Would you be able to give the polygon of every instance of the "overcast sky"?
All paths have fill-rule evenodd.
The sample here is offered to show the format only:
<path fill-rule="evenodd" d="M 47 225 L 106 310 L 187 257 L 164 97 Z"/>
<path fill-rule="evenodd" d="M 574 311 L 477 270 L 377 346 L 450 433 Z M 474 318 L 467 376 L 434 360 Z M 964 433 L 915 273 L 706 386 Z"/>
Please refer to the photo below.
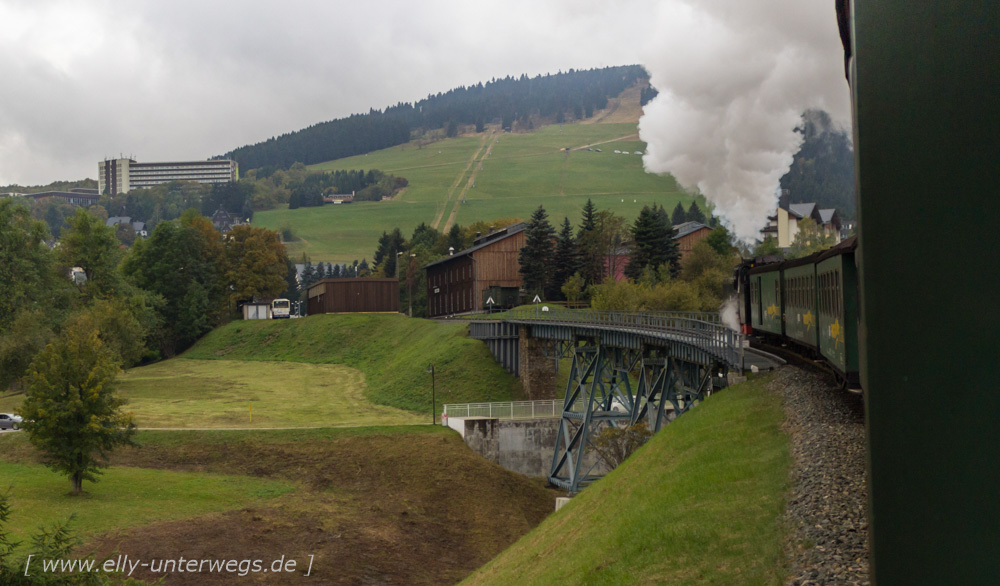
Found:
<path fill-rule="evenodd" d="M 377 108 L 496 77 L 648 62 L 663 50 L 663 36 L 671 33 L 674 14 L 663 6 L 703 3 L 676 0 L 615 2 L 583 0 L 478 2 L 462 1 L 269 1 L 220 2 L 180 0 L 149 2 L 0 0 L 0 184 L 43 184 L 54 180 L 96 177 L 97 161 L 124 153 L 142 161 L 202 159 L 311 124 Z M 832 0 L 800 0 L 826 16 L 836 39 Z"/>

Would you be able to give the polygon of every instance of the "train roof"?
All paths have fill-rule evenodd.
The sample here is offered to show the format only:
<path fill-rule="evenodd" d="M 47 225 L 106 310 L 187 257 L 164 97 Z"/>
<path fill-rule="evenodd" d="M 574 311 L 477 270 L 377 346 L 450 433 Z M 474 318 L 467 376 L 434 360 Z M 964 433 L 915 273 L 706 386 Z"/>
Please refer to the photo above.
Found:
<path fill-rule="evenodd" d="M 764 264 L 759 264 L 749 270 L 749 274 L 756 274 L 765 273 L 817 263 L 835 256 L 854 253 L 857 246 L 857 237 L 853 236 L 828 249 L 814 253 L 805 257 L 784 261 L 769 262 Z"/>
<path fill-rule="evenodd" d="M 855 235 L 842 241 L 842 242 L 831 248 L 820 253 L 820 256 L 816 259 L 816 263 L 834 256 L 846 254 L 853 254 L 857 247 L 857 236 Z"/>

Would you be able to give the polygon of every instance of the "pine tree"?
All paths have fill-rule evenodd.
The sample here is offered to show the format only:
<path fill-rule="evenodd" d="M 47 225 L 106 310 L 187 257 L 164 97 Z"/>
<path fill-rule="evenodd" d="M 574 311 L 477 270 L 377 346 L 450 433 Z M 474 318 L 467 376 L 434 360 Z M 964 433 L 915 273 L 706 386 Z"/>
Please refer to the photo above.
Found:
<path fill-rule="evenodd" d="M 582 222 L 579 228 L 578 238 L 585 232 L 593 231 L 596 227 L 595 219 L 596 209 L 591 199 L 588 198 L 588 200 L 583 209 Z"/>
<path fill-rule="evenodd" d="M 451 228 L 448 234 L 447 243 L 448 247 L 454 249 L 455 253 L 465 248 L 462 230 L 458 224 L 454 224 Z"/>
<path fill-rule="evenodd" d="M 302 276 L 302 289 L 305 290 L 309 288 L 316 280 L 316 273 L 315 269 L 310 261 L 306 261 Z"/>
<path fill-rule="evenodd" d="M 387 232 L 383 231 L 382 235 L 378 238 L 377 246 L 373 258 L 373 262 L 376 267 L 382 266 L 389 253 L 389 236 Z"/>
<path fill-rule="evenodd" d="M 626 276 L 637 281 L 642 275 L 644 270 L 648 267 L 654 272 L 658 270 L 661 265 L 669 264 L 671 276 L 676 276 L 680 269 L 679 260 L 680 255 L 678 246 L 674 238 L 674 230 L 663 221 L 661 217 L 648 206 L 644 206 L 634 224 L 632 231 L 634 242 L 633 250 L 629 263 L 625 269 Z"/>
<path fill-rule="evenodd" d="M 549 299 L 563 299 L 562 288 L 566 281 L 580 269 L 578 245 L 573 235 L 573 229 L 568 218 L 564 217 L 564 221 L 557 240 L 554 258 L 554 268 L 553 281 L 550 288 Z"/>
<path fill-rule="evenodd" d="M 687 221 L 687 214 L 682 204 L 678 202 L 672 213 L 671 218 L 671 223 L 673 226 L 677 226 Z"/>
<path fill-rule="evenodd" d="M 698 206 L 696 202 L 693 202 L 687 212 L 686 219 L 688 221 L 700 222 L 700 223 L 704 224 L 708 221 L 705 216 L 702 212 Z"/>
<path fill-rule="evenodd" d="M 588 199 L 583 209 L 582 220 L 577 236 L 579 270 L 587 286 L 600 283 L 604 274 L 604 252 L 597 230 L 597 212 L 592 200 Z"/>
<path fill-rule="evenodd" d="M 341 270 L 341 265 L 336 263 L 333 267 L 332 279 L 333 278 L 337 279 L 342 277 Z"/>
<path fill-rule="evenodd" d="M 547 218 L 544 207 L 540 206 L 533 214 L 526 228 L 526 242 L 519 254 L 520 271 L 523 278 L 523 285 L 530 297 L 547 295 L 550 289 L 554 251 L 553 241 L 554 231 Z"/>

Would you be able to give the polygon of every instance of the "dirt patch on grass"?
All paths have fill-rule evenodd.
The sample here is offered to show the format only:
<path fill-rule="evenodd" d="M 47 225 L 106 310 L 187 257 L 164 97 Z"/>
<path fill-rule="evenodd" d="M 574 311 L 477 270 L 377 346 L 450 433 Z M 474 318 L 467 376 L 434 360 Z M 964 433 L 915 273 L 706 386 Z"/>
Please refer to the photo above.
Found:
<path fill-rule="evenodd" d="M 300 582 L 313 555 L 312 578 L 323 584 L 441 584 L 458 582 L 538 524 L 553 510 L 556 491 L 544 488 L 542 482 L 513 474 L 473 454 L 457 436 L 440 433 L 411 433 L 325 439 L 293 443 L 272 443 L 249 440 L 230 442 L 186 442 L 179 445 L 153 445 L 118 452 L 114 464 L 164 469 L 213 472 L 282 478 L 299 483 L 301 488 L 262 507 L 151 525 L 103 537 L 88 545 L 102 556 L 117 552 L 145 560 L 182 557 L 186 559 L 261 559 L 266 565 L 283 555 L 297 562 L 297 572 L 252 574 L 240 579 L 268 583 Z M 233 580 L 233 574 L 174 574 L 167 574 L 166 584 L 196 583 L 213 584 Z M 141 578 L 159 578 L 147 571 Z"/>

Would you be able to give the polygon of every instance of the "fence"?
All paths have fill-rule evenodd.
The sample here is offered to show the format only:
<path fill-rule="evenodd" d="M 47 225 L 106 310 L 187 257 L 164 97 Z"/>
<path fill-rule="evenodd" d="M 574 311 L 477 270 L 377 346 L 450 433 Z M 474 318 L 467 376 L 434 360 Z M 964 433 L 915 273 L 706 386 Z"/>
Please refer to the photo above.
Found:
<path fill-rule="evenodd" d="M 503 419 L 507 420 L 516 419 L 559 418 L 563 415 L 564 402 L 562 399 L 550 400 L 482 403 L 445 404 L 442 419 L 450 417 L 461 418 L 475 417 Z M 583 410 L 583 401 L 578 401 L 573 410 Z"/>

